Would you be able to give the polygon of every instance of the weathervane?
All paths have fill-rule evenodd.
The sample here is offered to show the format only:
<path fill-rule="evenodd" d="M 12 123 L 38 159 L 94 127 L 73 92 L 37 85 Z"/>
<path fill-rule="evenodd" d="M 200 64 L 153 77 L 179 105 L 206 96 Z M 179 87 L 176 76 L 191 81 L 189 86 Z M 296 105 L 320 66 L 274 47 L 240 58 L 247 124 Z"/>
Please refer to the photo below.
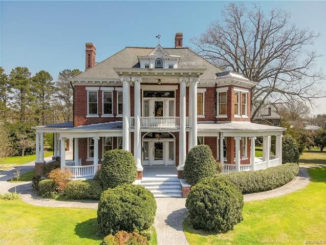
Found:
<path fill-rule="evenodd" d="M 158 35 L 156 35 L 157 40 L 158 38 L 158 44 L 160 44 L 160 40 L 161 36 L 159 33 Z"/>

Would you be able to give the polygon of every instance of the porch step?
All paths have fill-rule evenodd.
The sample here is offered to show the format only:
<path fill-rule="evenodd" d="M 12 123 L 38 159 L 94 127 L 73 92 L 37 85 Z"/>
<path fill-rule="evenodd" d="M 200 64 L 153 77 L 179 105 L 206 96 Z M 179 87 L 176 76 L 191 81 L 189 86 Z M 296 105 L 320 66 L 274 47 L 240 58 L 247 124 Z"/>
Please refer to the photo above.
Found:
<path fill-rule="evenodd" d="M 181 185 L 179 179 L 175 178 L 143 178 L 142 182 L 141 180 L 141 185 L 142 185 L 153 193 L 154 197 L 160 198 L 163 197 L 180 197 L 182 196 Z"/>

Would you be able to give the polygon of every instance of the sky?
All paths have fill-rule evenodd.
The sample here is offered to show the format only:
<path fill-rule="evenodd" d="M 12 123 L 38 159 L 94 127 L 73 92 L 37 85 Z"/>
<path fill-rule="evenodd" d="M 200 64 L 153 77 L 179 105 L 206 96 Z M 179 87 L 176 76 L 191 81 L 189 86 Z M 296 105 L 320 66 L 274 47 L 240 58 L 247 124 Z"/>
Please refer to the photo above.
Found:
<path fill-rule="evenodd" d="M 93 42 L 97 47 L 97 62 L 103 60 L 127 46 L 157 46 L 156 34 L 161 34 L 161 46 L 166 47 L 174 47 L 174 36 L 176 32 L 184 32 L 184 46 L 194 47 L 191 40 L 206 31 L 211 23 L 222 20 L 221 11 L 230 2 L 135 2 L 88 2 L 84 1 L 64 2 L 17 2 L 13 1 L 5 2 L 0 0 L 0 65 L 5 69 L 6 73 L 10 73 L 11 69 L 17 66 L 27 66 L 33 74 L 41 70 L 45 70 L 51 73 L 52 77 L 56 79 L 59 72 L 65 69 L 72 69 L 77 68 L 84 71 L 85 63 L 85 42 Z M 277 8 L 287 11 L 291 17 L 291 22 L 296 24 L 299 28 L 308 29 L 320 34 L 319 38 L 314 44 L 314 48 L 321 57 L 316 67 L 326 73 L 326 2 L 297 2 L 293 1 L 269 2 L 254 2 L 267 11 Z M 326 99 L 314 100 L 313 114 L 326 113 Z M 326 79 L 320 85 L 321 94 L 326 95 Z M 248 7 L 252 5 L 248 2 L 241 2 Z"/>

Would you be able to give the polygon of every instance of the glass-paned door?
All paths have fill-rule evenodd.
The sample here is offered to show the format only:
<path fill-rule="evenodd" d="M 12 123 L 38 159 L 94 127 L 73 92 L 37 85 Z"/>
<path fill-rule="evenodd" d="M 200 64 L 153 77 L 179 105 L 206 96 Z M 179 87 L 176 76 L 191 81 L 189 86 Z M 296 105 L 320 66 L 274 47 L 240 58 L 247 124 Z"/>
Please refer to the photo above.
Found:
<path fill-rule="evenodd" d="M 154 145 L 154 159 L 157 160 L 163 160 L 163 143 L 161 142 L 155 142 Z"/>
<path fill-rule="evenodd" d="M 163 117 L 163 107 L 164 109 L 163 105 L 163 101 L 155 101 L 155 109 L 154 113 L 155 117 Z"/>

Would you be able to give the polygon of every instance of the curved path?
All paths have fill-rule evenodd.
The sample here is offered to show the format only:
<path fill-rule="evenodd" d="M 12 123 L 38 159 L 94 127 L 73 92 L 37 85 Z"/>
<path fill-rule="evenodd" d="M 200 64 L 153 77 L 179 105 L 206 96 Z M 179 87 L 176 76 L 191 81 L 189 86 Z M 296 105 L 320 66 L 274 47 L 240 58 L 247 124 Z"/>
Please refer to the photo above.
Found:
<path fill-rule="evenodd" d="M 188 244 L 185 237 L 182 226 L 183 221 L 186 215 L 185 198 L 157 198 L 157 212 L 154 225 L 157 231 L 158 244 L 168 244 L 172 245 L 175 244 L 179 245 Z M 22 200 L 30 204 L 39 206 L 56 207 L 82 208 L 97 209 L 98 201 L 58 201 L 51 199 L 47 199 L 39 197 L 33 192 L 31 182 L 7 182 L 7 180 L 12 178 L 16 170 L 3 171 L 0 171 L 0 193 L 13 192 L 15 191 L 20 194 Z M 310 181 L 307 169 L 307 167 L 300 167 L 299 175 L 294 180 L 283 186 L 270 191 L 248 194 L 244 195 L 244 202 L 262 200 L 282 196 L 302 189 L 308 185 Z M 23 172 L 33 169 L 34 165 L 31 163 L 17 167 L 19 169 Z"/>

